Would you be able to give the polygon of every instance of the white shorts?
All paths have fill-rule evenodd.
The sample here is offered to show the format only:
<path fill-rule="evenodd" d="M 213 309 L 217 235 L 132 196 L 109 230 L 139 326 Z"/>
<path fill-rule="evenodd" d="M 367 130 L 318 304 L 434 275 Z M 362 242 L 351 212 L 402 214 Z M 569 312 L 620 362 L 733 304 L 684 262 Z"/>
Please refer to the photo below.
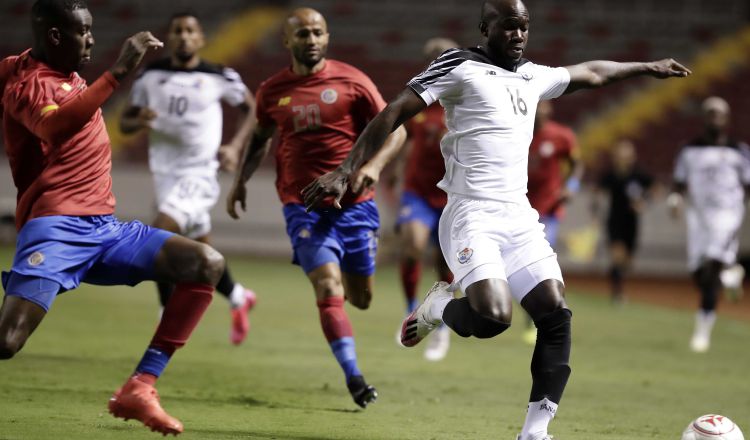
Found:
<path fill-rule="evenodd" d="M 739 246 L 739 232 L 743 219 L 744 211 L 738 210 L 712 210 L 708 212 L 694 207 L 686 208 L 688 267 L 693 272 L 707 259 L 716 260 L 730 265 L 735 263 Z"/>
<path fill-rule="evenodd" d="M 171 217 L 178 224 L 181 234 L 191 238 L 197 238 L 207 235 L 211 230 L 210 210 L 214 207 L 218 200 L 220 193 L 220 186 L 215 176 L 189 175 L 179 176 L 159 174 L 155 174 L 154 179 L 158 211 Z"/>
<path fill-rule="evenodd" d="M 508 282 L 513 297 L 519 302 L 539 283 L 548 279 L 563 280 L 556 255 L 545 237 L 544 227 L 539 221 L 539 214 L 528 204 L 471 199 L 449 194 L 448 203 L 441 216 L 439 227 L 440 245 L 447 263 L 464 292 L 469 285 L 485 279 L 501 279 Z"/>

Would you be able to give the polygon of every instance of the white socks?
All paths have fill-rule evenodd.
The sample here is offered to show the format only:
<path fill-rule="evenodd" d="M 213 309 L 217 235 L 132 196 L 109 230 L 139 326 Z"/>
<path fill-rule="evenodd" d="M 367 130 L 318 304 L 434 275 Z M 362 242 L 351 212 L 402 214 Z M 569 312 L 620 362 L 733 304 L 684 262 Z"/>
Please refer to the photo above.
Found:
<path fill-rule="evenodd" d="M 240 307 L 244 305 L 246 300 L 245 293 L 245 288 L 239 283 L 235 283 L 234 287 L 232 291 L 229 296 L 230 306 L 231 308 L 235 308 Z"/>
<path fill-rule="evenodd" d="M 444 310 L 449 302 L 453 299 L 453 295 L 446 295 L 444 296 L 442 295 L 437 297 L 432 300 L 428 311 L 430 319 L 433 324 L 441 324 Z"/>
<path fill-rule="evenodd" d="M 691 350 L 695 352 L 702 353 L 708 351 L 710 344 L 712 329 L 716 320 L 716 315 L 715 311 L 711 311 L 699 310 L 696 315 L 694 332 L 690 344 Z"/>
<path fill-rule="evenodd" d="M 554 417 L 558 407 L 559 406 L 546 398 L 541 401 L 529 403 L 525 422 L 520 436 L 520 440 L 543 440 L 547 435 L 547 429 L 550 422 Z"/>

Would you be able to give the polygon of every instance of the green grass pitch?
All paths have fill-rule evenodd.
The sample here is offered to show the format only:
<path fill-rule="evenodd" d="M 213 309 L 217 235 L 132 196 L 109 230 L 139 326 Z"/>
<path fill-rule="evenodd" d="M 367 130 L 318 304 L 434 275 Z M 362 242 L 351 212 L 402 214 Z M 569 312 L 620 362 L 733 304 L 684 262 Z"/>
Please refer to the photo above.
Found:
<path fill-rule="evenodd" d="M 521 343 L 522 314 L 516 309 L 515 327 L 489 342 L 455 337 L 447 360 L 431 364 L 422 359 L 422 347 L 398 348 L 393 340 L 404 311 L 394 268 L 385 267 L 378 272 L 376 295 L 370 310 L 363 312 L 347 307 L 355 328 L 360 365 L 366 377 L 381 393 L 377 403 L 361 412 L 350 399 L 338 367 L 322 335 L 311 290 L 301 271 L 287 262 L 234 258 L 229 260 L 236 278 L 257 290 L 259 299 L 248 340 L 240 348 L 229 345 L 228 304 L 218 296 L 188 345 L 176 354 L 158 385 L 165 409 L 185 423 L 184 439 L 397 440 L 514 439 L 523 422 L 530 383 L 529 366 L 532 348 Z M 693 313 L 636 304 L 613 310 L 605 297 L 570 292 L 568 296 L 574 315 L 573 374 L 550 433 L 563 440 L 616 440 L 677 439 L 690 420 L 704 413 L 724 413 L 750 433 L 750 357 L 748 342 L 750 323 L 720 318 L 716 327 L 714 345 L 709 355 L 694 355 L 687 350 Z M 135 288 L 87 286 L 59 297 L 49 315 L 17 358 L 0 363 L 0 440 L 67 439 L 158 439 L 137 422 L 114 419 L 106 413 L 107 399 L 133 369 L 157 323 L 157 301 L 154 286 L 147 282 Z M 0 267 L 9 267 L 11 249 L 0 250 Z"/>

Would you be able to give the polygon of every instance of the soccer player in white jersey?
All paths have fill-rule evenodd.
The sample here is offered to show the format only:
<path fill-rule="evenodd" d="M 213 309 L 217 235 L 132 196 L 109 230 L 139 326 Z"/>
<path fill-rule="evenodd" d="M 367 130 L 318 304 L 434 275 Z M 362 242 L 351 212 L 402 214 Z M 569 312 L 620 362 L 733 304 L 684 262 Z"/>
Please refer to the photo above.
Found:
<path fill-rule="evenodd" d="M 685 146 L 677 157 L 674 173 L 674 192 L 667 198 L 673 214 L 677 214 L 684 193 L 687 199 L 686 210 L 688 265 L 701 295 L 700 307 L 696 316 L 694 333 L 690 342 L 690 348 L 696 352 L 705 352 L 709 349 L 711 333 L 716 317 L 715 311 L 722 284 L 722 271 L 730 269 L 723 274 L 727 282 L 724 287 L 741 287 L 744 271 L 741 266 L 735 265 L 739 242 L 739 231 L 744 217 L 746 189 L 750 183 L 750 152 L 747 145 L 731 138 L 729 134 L 730 107 L 724 99 L 711 96 L 702 103 L 705 129 L 702 135 Z M 741 272 L 733 277 L 734 270 Z"/>
<path fill-rule="evenodd" d="M 465 297 L 454 299 L 447 283 L 437 283 L 420 306 L 404 322 L 401 341 L 408 346 L 414 346 L 442 322 L 464 337 L 491 338 L 505 331 L 511 323 L 511 299 L 515 298 L 530 315 L 538 328 L 538 336 L 531 363 L 532 385 L 526 420 L 518 440 L 549 440 L 547 428 L 557 409 L 570 373 L 571 315 L 564 298 L 561 272 L 554 253 L 546 240 L 536 211 L 531 208 L 526 196 L 528 150 L 532 137 L 535 112 L 539 100 L 550 99 L 579 89 L 602 86 L 617 80 L 643 75 L 660 78 L 688 76 L 690 71 L 672 59 L 646 63 L 625 63 L 594 61 L 563 68 L 552 68 L 535 64 L 522 58 L 528 40 L 530 16 L 521 0 L 488 0 L 483 3 L 480 27 L 483 42 L 476 48 L 448 50 L 412 81 L 366 128 L 348 157 L 338 169 L 319 178 L 304 189 L 305 201 L 309 208 L 328 196 L 340 198 L 349 184 L 349 176 L 376 153 L 389 133 L 437 99 L 446 110 L 448 132 L 440 145 L 446 164 L 446 175 L 438 185 L 448 193 L 448 203 L 441 217 L 439 231 L 441 249 Z"/>
<path fill-rule="evenodd" d="M 211 228 L 210 209 L 217 203 L 220 191 L 217 175 L 219 165 L 232 172 L 236 167 L 242 147 L 247 142 L 254 126 L 252 111 L 254 100 L 236 70 L 206 62 L 198 54 L 205 41 L 199 20 L 193 12 L 181 12 L 171 16 L 167 41 L 169 57 L 154 62 L 145 68 L 133 85 L 129 106 L 122 115 L 120 129 L 127 134 L 147 129 L 149 140 L 149 163 L 154 179 L 158 213 L 153 226 L 208 243 Z M 256 301 L 255 293 L 234 282 L 227 267 L 216 290 L 228 299 L 231 307 L 232 326 L 229 338 L 233 344 L 240 344 L 245 338 L 249 329 L 248 313 Z M 239 108 L 241 115 L 238 129 L 229 144 L 221 146 L 223 119 L 221 102 Z M 157 283 L 161 304 L 163 308 L 173 289 L 171 284 Z"/>

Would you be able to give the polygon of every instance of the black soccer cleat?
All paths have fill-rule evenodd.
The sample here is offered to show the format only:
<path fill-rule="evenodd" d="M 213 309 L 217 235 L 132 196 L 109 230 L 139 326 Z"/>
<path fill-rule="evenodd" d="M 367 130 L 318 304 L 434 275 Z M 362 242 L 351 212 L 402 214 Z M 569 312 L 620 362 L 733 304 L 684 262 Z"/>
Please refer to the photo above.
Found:
<path fill-rule="evenodd" d="M 359 406 L 364 409 L 371 403 L 376 402 L 378 395 L 377 390 L 372 386 L 366 383 L 363 376 L 353 376 L 347 383 L 348 389 L 355 403 Z"/>

